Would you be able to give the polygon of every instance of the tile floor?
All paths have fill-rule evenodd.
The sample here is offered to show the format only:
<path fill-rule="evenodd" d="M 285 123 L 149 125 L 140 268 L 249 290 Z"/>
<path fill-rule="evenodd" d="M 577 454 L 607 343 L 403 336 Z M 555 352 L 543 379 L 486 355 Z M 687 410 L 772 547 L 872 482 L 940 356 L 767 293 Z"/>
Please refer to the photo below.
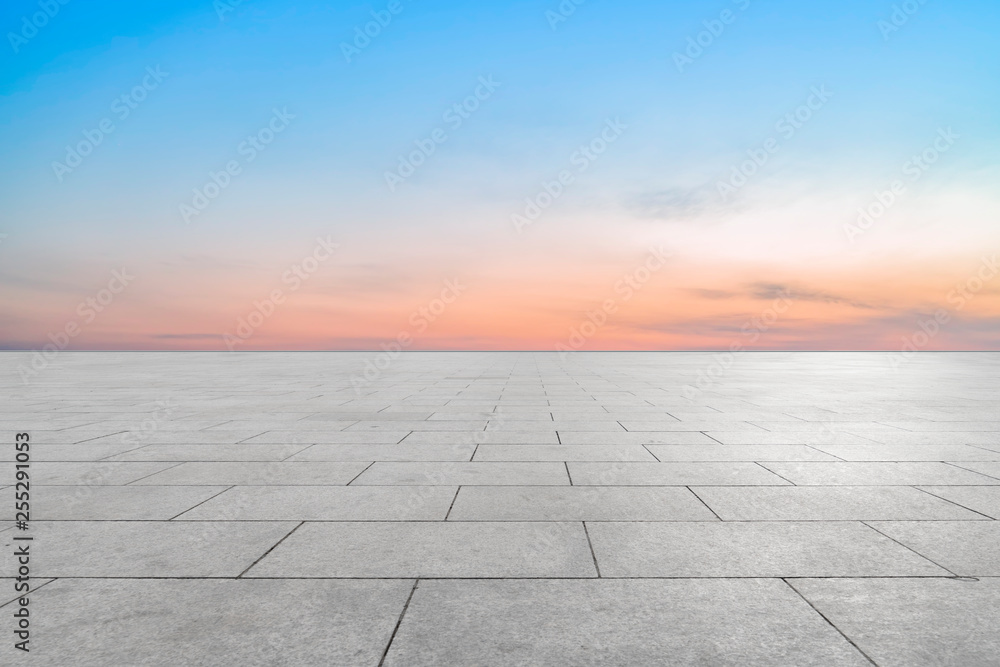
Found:
<path fill-rule="evenodd" d="M 1 525 L 4 612 L 12 610 L 15 536 L 32 535 L 31 654 L 12 649 L 12 615 L 3 612 L 1 664 L 74 665 L 886 665 L 1000 665 L 1000 353 L 924 353 L 896 365 L 883 353 L 742 353 L 730 362 L 713 353 L 403 353 L 394 359 L 374 353 L 60 353 L 23 379 L 19 368 L 32 368 L 32 354 L 5 351 L 0 358 L 5 445 L 0 460 L 0 496 L 13 506 L 14 432 L 29 431 L 32 444 L 32 518 L 28 532 L 13 529 L 9 509 Z"/>

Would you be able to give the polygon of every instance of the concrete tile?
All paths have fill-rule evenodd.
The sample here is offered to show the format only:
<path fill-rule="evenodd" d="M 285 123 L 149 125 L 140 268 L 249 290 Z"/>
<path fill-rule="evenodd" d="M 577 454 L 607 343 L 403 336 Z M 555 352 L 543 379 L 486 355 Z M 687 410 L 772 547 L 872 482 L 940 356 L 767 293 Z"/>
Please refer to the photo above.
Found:
<path fill-rule="evenodd" d="M 474 485 L 568 485 L 569 481 L 564 464 L 555 462 L 408 462 L 376 462 L 353 482 L 353 486 L 372 485 L 443 485 L 447 486 Z"/>
<path fill-rule="evenodd" d="M 205 486 L 195 487 L 115 486 L 56 486 L 36 487 L 31 496 L 32 520 L 154 520 L 165 521 L 225 490 L 226 486 Z"/>
<path fill-rule="evenodd" d="M 789 582 L 814 606 L 881 667 L 936 667 L 942 665 L 995 665 L 1000 654 L 1000 635 L 997 631 L 996 609 L 1000 606 L 1000 579 L 984 579 L 977 581 L 946 579 L 800 579 Z"/>
<path fill-rule="evenodd" d="M 1000 479 L 991 478 L 940 462 L 766 462 L 761 465 L 797 485 L 872 485 L 879 486 L 902 485 L 1000 485 Z"/>
<path fill-rule="evenodd" d="M 549 577 L 596 577 L 593 560 L 582 523 L 539 523 L 392 522 L 386 523 L 307 523 L 285 540 L 248 572 L 247 577 L 341 577 L 354 578 L 471 577 L 496 578 Z"/>
<path fill-rule="evenodd" d="M 1000 454 L 981 448 L 963 445 L 815 445 L 816 449 L 849 461 L 1000 461 Z"/>
<path fill-rule="evenodd" d="M 837 461 L 835 457 L 805 445 L 720 445 L 648 445 L 647 448 L 661 461 L 786 461 Z"/>
<path fill-rule="evenodd" d="M 444 486 L 415 487 L 277 486 L 247 486 L 233 488 L 181 515 L 178 519 L 189 521 L 440 521 L 444 519 L 455 496 L 456 488 Z"/>
<path fill-rule="evenodd" d="M 969 445 L 1000 446 L 1000 433 L 994 432 L 973 431 L 969 432 L 946 431 L 931 433 L 913 433 L 909 432 L 891 433 L 884 433 L 872 436 L 872 440 L 885 444 L 916 445 L 917 444 L 940 445 L 950 444 L 955 445 Z"/>
<path fill-rule="evenodd" d="M 979 522 L 961 521 L 952 522 L 871 522 L 873 527 L 954 573 L 961 576 L 976 577 L 1000 577 L 1000 522 Z"/>
<path fill-rule="evenodd" d="M 109 457 L 108 460 L 119 461 L 261 461 L 281 461 L 304 449 L 307 445 L 266 445 L 221 444 L 217 445 L 152 445 Z"/>
<path fill-rule="evenodd" d="M 399 442 L 411 432 L 407 430 L 377 431 L 376 432 L 296 430 L 285 429 L 270 431 L 246 440 L 243 444 L 296 444 L 300 443 L 309 444 L 394 444 Z"/>
<path fill-rule="evenodd" d="M 387 445 L 369 444 L 348 444 L 336 445 L 320 444 L 311 446 L 288 459 L 290 461 L 470 461 L 476 448 L 475 444 L 455 445 L 409 445 L 404 443 Z"/>
<path fill-rule="evenodd" d="M 616 444 L 623 445 L 666 444 L 715 445 L 719 443 L 703 433 L 697 432 L 664 432 L 613 433 L 607 432 L 590 433 L 586 432 L 570 432 L 560 433 L 561 444 L 576 445 L 601 445 Z"/>
<path fill-rule="evenodd" d="M 745 580 L 423 581 L 418 585 L 384 663 L 386 667 L 417 665 L 476 665 L 481 666 L 532 665 L 616 666 L 649 665 L 784 665 L 800 667 L 836 665 L 869 665 L 868 661 L 781 580 Z"/>
<path fill-rule="evenodd" d="M 158 431 L 150 432 L 132 432 L 123 441 L 123 434 L 110 435 L 87 441 L 91 444 L 109 444 L 119 442 L 132 442 L 145 445 L 204 444 L 237 444 L 262 432 L 256 429 L 250 430 L 242 429 L 226 431 L 218 430 L 208 431 L 204 430 L 171 432 Z"/>
<path fill-rule="evenodd" d="M 425 444 L 440 445 L 471 444 L 475 443 L 484 444 L 559 444 L 559 440 L 555 430 L 543 431 L 516 431 L 504 429 L 491 431 L 447 432 L 413 432 L 404 439 L 404 443 L 410 445 Z"/>
<path fill-rule="evenodd" d="M 474 461 L 642 461 L 655 462 L 656 458 L 641 445 L 480 445 L 475 454 Z"/>
<path fill-rule="evenodd" d="M 102 485 L 122 485 L 127 484 L 176 465 L 172 463 L 126 462 L 40 462 L 32 464 L 31 481 L 33 485 L 81 485 L 85 486 Z"/>
<path fill-rule="evenodd" d="M 115 444 L 100 444 L 96 445 L 84 444 L 52 445 L 44 445 L 32 444 L 31 451 L 31 462 L 91 462 L 100 460 L 132 450 L 134 446 Z M 15 452 L 13 447 L 9 447 L 0 452 L 0 460 L 10 462 L 15 461 Z"/>
<path fill-rule="evenodd" d="M 81 667 L 104 667 L 110 665 L 142 665 L 171 667 L 184 664 L 215 665 L 377 665 L 411 590 L 411 581 L 130 580 L 62 579 L 45 587 L 31 596 L 33 632 L 30 659 L 23 662 L 35 665 L 66 665 L 69 661 Z"/>
<path fill-rule="evenodd" d="M 276 486 L 297 485 L 346 485 L 368 466 L 367 462 L 262 462 L 253 461 L 211 462 L 196 461 L 184 463 L 136 482 L 135 485 L 224 485 L 272 485 Z"/>
<path fill-rule="evenodd" d="M 693 491 L 724 521 L 826 521 L 895 520 L 985 520 L 985 517 L 911 487 L 869 487 L 865 486 L 815 487 L 792 486 L 780 487 L 735 487 L 714 486 L 697 488 Z"/>
<path fill-rule="evenodd" d="M 995 478 L 1000 480 L 1000 461 L 992 461 L 988 462 L 954 462 L 958 467 Z"/>
<path fill-rule="evenodd" d="M 727 445 L 761 445 L 765 444 L 776 445 L 860 445 L 871 444 L 872 440 L 856 435 L 848 433 L 807 431 L 801 432 L 786 432 L 725 431 L 718 430 L 705 432 L 719 443 Z"/>
<path fill-rule="evenodd" d="M 464 486 L 459 491 L 449 516 L 449 521 L 717 521 L 716 517 L 690 490 L 680 487 L 610 487 L 560 486 L 512 487 Z"/>
<path fill-rule="evenodd" d="M 873 576 L 949 576 L 948 572 L 862 524 L 853 522 L 658 523 L 646 522 L 588 524 L 588 531 L 602 577 L 850 577 Z"/>
<path fill-rule="evenodd" d="M 236 577 L 293 529 L 297 522 L 69 521 L 32 521 L 31 531 L 39 548 L 32 555 L 32 576 L 48 577 Z M 1 535 L 7 567 L 13 564 L 11 531 Z"/>
<path fill-rule="evenodd" d="M 993 486 L 925 486 L 920 488 L 924 491 L 995 519 L 1000 520 L 1000 488 Z"/>
<path fill-rule="evenodd" d="M 574 485 L 627 486 L 632 485 L 676 486 L 699 485 L 790 485 L 786 481 L 755 463 L 745 462 L 679 462 L 657 463 L 631 462 L 602 463 L 596 462 L 569 462 L 567 465 Z"/>

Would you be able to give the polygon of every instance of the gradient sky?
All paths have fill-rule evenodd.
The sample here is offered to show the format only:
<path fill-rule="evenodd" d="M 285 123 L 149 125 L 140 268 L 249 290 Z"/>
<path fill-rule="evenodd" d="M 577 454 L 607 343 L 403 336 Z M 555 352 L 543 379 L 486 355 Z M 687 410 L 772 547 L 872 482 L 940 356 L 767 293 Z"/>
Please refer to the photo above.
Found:
<path fill-rule="evenodd" d="M 410 349 L 878 349 L 1000 349 L 1000 279 L 992 265 L 1000 249 L 1000 6 L 993 0 L 911 2 L 909 15 L 890 2 L 587 0 L 562 17 L 558 0 L 456 2 L 444 0 L 355 3 L 183 0 L 136 2 L 42 0 L 52 15 L 27 28 L 41 5 L 15 0 L 0 10 L 5 42 L 0 48 L 0 348 L 143 349 L 373 349 L 401 337 Z M 390 189 L 385 175 L 432 135 L 444 139 L 413 173 Z M 239 171 L 196 216 L 181 212 L 229 162 Z M 390 4 L 399 10 L 369 43 L 345 56 L 343 46 Z M 768 157 L 741 186 L 721 195 L 720 187 L 753 154 Z M 865 229 L 858 228 L 858 207 L 873 208 L 896 180 L 895 200 Z M 58 166 L 87 134 L 102 140 L 71 171 Z M 271 124 L 276 112 L 292 115 L 258 152 L 245 141 Z M 530 225 L 514 223 L 539 194 L 545 207 Z M 577 151 L 603 134 L 614 141 L 592 159 Z M 338 245 L 331 257 L 312 263 L 318 237 Z M 481 95 L 464 119 L 449 109 L 476 93 Z M 562 173 L 568 182 L 550 203 L 543 193 Z M 921 168 L 911 161 L 926 150 L 937 160 Z M 703 47 L 678 63 L 700 32 Z M 650 247 L 670 257 L 653 262 Z M 124 269 L 128 285 L 111 282 Z"/>

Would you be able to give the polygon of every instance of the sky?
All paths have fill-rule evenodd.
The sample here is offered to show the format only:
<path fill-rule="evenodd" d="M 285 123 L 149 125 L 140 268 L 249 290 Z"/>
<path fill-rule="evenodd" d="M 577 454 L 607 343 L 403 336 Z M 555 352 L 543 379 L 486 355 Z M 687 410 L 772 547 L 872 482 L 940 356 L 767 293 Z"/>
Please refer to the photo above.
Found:
<path fill-rule="evenodd" d="M 993 0 L 807 3 L 788 0 L 639 1 L 574 0 L 310 2 L 13 0 L 0 13 L 0 349 L 392 350 L 396 349 L 585 350 L 1000 350 L 1000 44 L 1000 6 Z"/>

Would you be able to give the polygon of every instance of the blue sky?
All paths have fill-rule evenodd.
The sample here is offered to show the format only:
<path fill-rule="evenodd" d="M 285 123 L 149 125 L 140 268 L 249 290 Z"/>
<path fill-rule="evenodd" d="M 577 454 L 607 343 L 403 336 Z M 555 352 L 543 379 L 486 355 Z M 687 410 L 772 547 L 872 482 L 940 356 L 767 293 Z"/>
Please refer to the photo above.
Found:
<path fill-rule="evenodd" d="M 901 3 L 851 1 L 829 4 L 755 0 L 732 2 L 585 2 L 553 27 L 557 1 L 464 3 L 400 0 L 401 11 L 348 63 L 341 46 L 391 3 L 243 2 L 53 2 L 58 11 L 26 41 L 10 40 L 39 9 L 39 2 L 11 2 L 0 11 L 5 40 L 0 78 L 4 268 L 0 278 L 12 286 L 48 266 L 35 282 L 69 283 L 102 273 L 104 264 L 127 260 L 151 267 L 182 257 L 276 267 L 320 231 L 350 240 L 365 263 L 402 262 L 430 281 L 436 265 L 469 256 L 496 259 L 498 276 L 561 246 L 580 262 L 652 241 L 685 243 L 691 261 L 724 262 L 730 257 L 791 266 L 841 234 L 842 220 L 898 175 L 904 160 L 933 141 L 939 128 L 951 127 L 961 138 L 912 190 L 913 215 L 873 233 L 866 248 L 844 246 L 826 260 L 846 272 L 862 254 L 904 262 L 940 247 L 938 233 L 911 234 L 935 224 L 962 229 L 954 248 L 934 261 L 950 265 L 995 239 L 1000 50 L 995 44 L 1000 7 L 991 2 L 947 3 L 927 0 L 890 34 L 883 29 Z M 548 223 L 527 248 L 510 239 L 510 215 L 567 164 L 572 153 L 615 117 L 629 128 L 547 215 Z M 816 86 L 834 94 L 780 149 L 730 204 L 717 201 L 717 183 L 772 135 L 778 120 L 804 103 Z M 183 221 L 177 209 L 238 153 L 242 140 L 266 126 L 276 108 L 295 118 L 191 225 Z M 448 109 L 474 92 L 481 76 L 501 84 L 395 193 L 387 191 L 384 174 L 437 127 Z M 60 183 L 52 165 L 107 117 L 114 131 Z M 117 119 L 112 102 L 142 83 L 148 67 L 167 74 L 126 119 Z M 726 10 L 734 19 L 680 72 L 674 57 Z M 49 323 L 30 334 L 31 316 L 20 319 L 6 336 L 19 345 L 39 338 Z M 742 217 L 758 220 L 754 241 L 722 231 Z M 956 220 L 921 220 L 935 206 L 955 211 Z M 696 239 L 691 225 L 715 232 Z M 791 233 L 788 218 L 805 218 Z M 512 243 L 506 260 L 493 256 Z M 387 277 L 385 290 L 401 290 Z"/>

